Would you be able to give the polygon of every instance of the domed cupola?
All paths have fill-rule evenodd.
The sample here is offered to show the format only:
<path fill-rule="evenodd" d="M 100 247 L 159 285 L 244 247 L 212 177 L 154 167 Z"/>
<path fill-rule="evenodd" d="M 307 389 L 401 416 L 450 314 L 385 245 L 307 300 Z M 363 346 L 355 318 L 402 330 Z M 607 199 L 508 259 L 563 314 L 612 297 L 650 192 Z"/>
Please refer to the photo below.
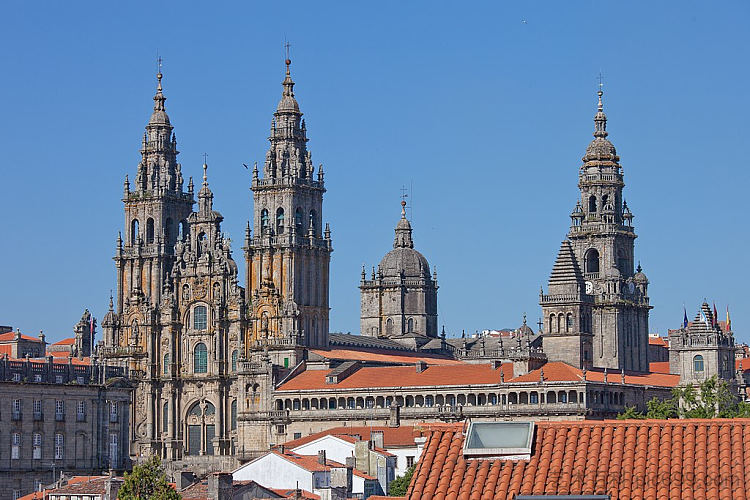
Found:
<path fill-rule="evenodd" d="M 594 120 L 595 124 L 594 139 L 588 146 L 585 154 L 582 159 L 585 163 L 593 161 L 603 161 L 618 162 L 619 158 L 616 153 L 614 145 L 607 139 L 608 133 L 606 129 L 607 118 L 603 110 L 603 104 L 602 100 L 603 92 L 600 88 L 598 92 L 598 108 Z"/>
<path fill-rule="evenodd" d="M 401 217 L 395 229 L 395 236 L 393 249 L 384 256 L 379 265 L 379 268 L 384 278 L 419 278 L 430 280 L 430 270 L 428 261 L 422 254 L 413 248 L 412 231 L 411 225 L 406 217 L 405 208 L 406 203 L 402 201 L 402 212 Z"/>

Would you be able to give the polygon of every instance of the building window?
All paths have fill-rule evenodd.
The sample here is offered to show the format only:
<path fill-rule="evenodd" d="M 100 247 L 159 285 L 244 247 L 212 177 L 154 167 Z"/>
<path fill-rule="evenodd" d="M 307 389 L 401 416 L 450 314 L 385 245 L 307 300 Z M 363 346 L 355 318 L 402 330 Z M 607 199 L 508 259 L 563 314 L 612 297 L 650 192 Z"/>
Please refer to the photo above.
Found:
<path fill-rule="evenodd" d="M 117 422 L 118 420 L 118 403 L 115 401 L 111 401 L 109 405 L 110 411 L 110 422 Z"/>
<path fill-rule="evenodd" d="M 64 419 L 64 413 L 65 401 L 63 400 L 56 400 L 55 403 L 55 420 L 58 421 L 63 421 Z"/>
<path fill-rule="evenodd" d="M 276 214 L 276 230 L 277 234 L 283 234 L 284 230 L 284 212 L 283 208 L 278 208 Z"/>
<path fill-rule="evenodd" d="M 268 209 L 263 209 L 261 213 L 261 235 L 266 235 L 268 231 L 269 219 Z"/>
<path fill-rule="evenodd" d="M 701 355 L 696 355 L 693 360 L 693 366 L 694 372 L 698 373 L 702 373 L 704 370 L 704 363 L 703 356 Z"/>
<path fill-rule="evenodd" d="M 77 421 L 82 422 L 86 420 L 86 405 L 85 401 L 79 401 L 77 404 L 77 410 L 76 414 L 77 418 Z"/>
<path fill-rule="evenodd" d="M 63 459 L 64 455 L 64 435 L 61 433 L 56 433 L 55 436 L 54 457 L 57 461 Z"/>
<path fill-rule="evenodd" d="M 42 420 L 42 400 L 34 400 L 33 405 L 33 414 L 34 420 Z"/>
<path fill-rule="evenodd" d="M 42 445 L 42 437 L 41 433 L 33 433 L 32 446 L 33 444 L 32 451 L 32 459 L 41 459 Z"/>
<path fill-rule="evenodd" d="M 231 430 L 236 430 L 237 426 L 237 400 L 233 400 L 231 404 Z"/>
<path fill-rule="evenodd" d="M 17 432 L 12 434 L 11 449 L 11 459 L 18 460 L 20 456 L 21 434 Z"/>
<path fill-rule="evenodd" d="M 194 310 L 194 315 L 193 328 L 196 330 L 206 330 L 207 326 L 207 310 L 206 306 L 196 306 Z"/>
<path fill-rule="evenodd" d="M 232 372 L 236 372 L 237 370 L 237 366 L 238 352 L 239 351 L 235 350 L 232 352 L 231 359 L 231 368 Z"/>
<path fill-rule="evenodd" d="M 164 355 L 163 362 L 163 369 L 164 375 L 168 375 L 169 373 L 170 356 L 168 353 Z"/>
<path fill-rule="evenodd" d="M 169 423 L 168 416 L 169 403 L 166 401 L 163 405 L 162 420 L 162 431 L 164 432 L 168 432 Z"/>
<path fill-rule="evenodd" d="M 599 252 L 595 249 L 592 248 L 587 251 L 585 255 L 585 273 L 598 273 L 600 268 L 599 263 Z"/>
<path fill-rule="evenodd" d="M 118 436 L 115 432 L 110 434 L 109 448 L 109 452 L 110 467 L 117 467 L 118 463 Z"/>
<path fill-rule="evenodd" d="M 414 456 L 406 456 L 406 462 L 407 468 L 413 467 L 415 458 Z"/>
<path fill-rule="evenodd" d="M 198 343 L 194 349 L 194 373 L 207 373 L 207 350 L 206 345 L 202 343 Z"/>

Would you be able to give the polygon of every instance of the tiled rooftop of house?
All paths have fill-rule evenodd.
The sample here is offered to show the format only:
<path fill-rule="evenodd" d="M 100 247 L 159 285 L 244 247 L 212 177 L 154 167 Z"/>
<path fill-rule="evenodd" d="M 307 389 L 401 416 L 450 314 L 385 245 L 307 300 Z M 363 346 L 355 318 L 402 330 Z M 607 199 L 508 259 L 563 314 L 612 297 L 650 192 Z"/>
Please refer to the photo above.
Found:
<path fill-rule="evenodd" d="M 511 379 L 513 371 L 512 364 L 508 363 L 503 364 L 501 369 L 495 369 L 489 364 L 476 364 L 461 363 L 453 365 L 430 365 L 420 373 L 412 366 L 362 367 L 335 384 L 326 384 L 326 377 L 332 370 L 307 370 L 294 377 L 280 386 L 277 391 L 288 391 L 322 389 L 353 388 L 403 387 L 444 386 L 462 386 L 468 384 L 496 384 L 500 382 L 500 370 L 502 370 L 505 380 Z"/>
<path fill-rule="evenodd" d="M 522 382 L 537 382 L 541 380 L 552 382 L 559 382 L 583 380 L 584 374 L 582 370 L 562 362 L 548 362 L 541 368 L 523 375 L 506 381 L 511 383 Z M 679 375 L 664 373 L 635 373 L 625 372 L 624 379 L 625 384 L 658 386 L 663 387 L 675 387 L 679 382 Z M 604 382 L 605 374 L 600 370 L 588 370 L 585 374 L 585 380 L 595 382 Z M 618 371 L 608 371 L 607 376 L 607 383 L 622 383 L 623 374 Z"/>
<path fill-rule="evenodd" d="M 441 356 L 424 353 L 412 352 L 394 353 L 384 350 L 370 349 L 366 350 L 350 349 L 320 349 L 311 349 L 310 352 L 326 359 L 363 361 L 399 364 L 408 363 L 414 363 L 420 359 L 431 365 L 448 365 L 463 364 L 460 361 Z"/>
<path fill-rule="evenodd" d="M 383 443 L 385 448 L 396 447 L 414 446 L 414 439 L 426 434 L 421 427 L 404 425 L 397 427 L 375 426 L 367 426 L 337 427 L 313 434 L 284 443 L 285 449 L 292 449 L 308 443 L 327 435 L 346 436 L 356 439 L 369 440 L 372 432 L 379 431 L 383 433 Z"/>
<path fill-rule="evenodd" d="M 614 499 L 647 498 L 679 499 L 710 498 L 743 499 L 750 496 L 750 419 L 582 421 L 572 422 L 537 422 L 530 460 L 471 459 L 463 457 L 464 428 L 462 424 L 434 424 L 406 495 L 410 499 L 456 498 L 461 499 L 512 499 L 516 495 L 579 495 L 608 494 Z"/>

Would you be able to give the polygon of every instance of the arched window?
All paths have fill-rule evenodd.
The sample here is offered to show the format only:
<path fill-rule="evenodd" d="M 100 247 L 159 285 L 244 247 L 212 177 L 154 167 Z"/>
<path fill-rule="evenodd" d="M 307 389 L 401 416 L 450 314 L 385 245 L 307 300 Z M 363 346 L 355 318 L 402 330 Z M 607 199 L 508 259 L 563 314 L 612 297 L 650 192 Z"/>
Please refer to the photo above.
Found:
<path fill-rule="evenodd" d="M 303 216 L 302 209 L 298 207 L 295 211 L 295 227 L 298 234 L 300 234 L 302 230 L 303 224 Z"/>
<path fill-rule="evenodd" d="M 414 320 L 411 318 L 409 318 L 407 322 L 407 332 L 413 332 L 414 330 Z"/>
<path fill-rule="evenodd" d="M 198 343 L 194 349 L 194 373 L 207 373 L 207 350 L 206 345 L 202 343 Z"/>
<path fill-rule="evenodd" d="M 193 323 L 193 328 L 196 330 L 205 330 L 207 327 L 207 310 L 206 306 L 197 306 L 194 308 Z"/>
<path fill-rule="evenodd" d="M 704 371 L 704 360 L 702 355 L 696 355 L 693 360 L 693 366 L 694 372 L 699 373 L 705 372 Z"/>
<path fill-rule="evenodd" d="M 391 336 L 393 333 L 393 322 L 391 318 L 388 318 L 386 321 L 386 335 Z"/>
<path fill-rule="evenodd" d="M 282 208 L 278 208 L 276 212 L 276 233 L 279 234 L 283 234 L 284 230 L 284 209 Z"/>
<path fill-rule="evenodd" d="M 231 368 L 233 372 L 237 372 L 237 366 L 238 352 L 239 351 L 235 350 L 232 352 L 231 359 Z"/>
<path fill-rule="evenodd" d="M 587 251 L 585 255 L 585 273 L 598 273 L 600 268 L 599 261 L 599 253 L 596 249 L 592 248 Z"/>
<path fill-rule="evenodd" d="M 236 430 L 237 426 L 237 400 L 233 400 L 231 404 L 231 430 Z"/>
<path fill-rule="evenodd" d="M 131 226 L 130 241 L 131 245 L 135 245 L 137 242 L 139 230 L 139 222 L 136 218 L 131 221 Z"/>
<path fill-rule="evenodd" d="M 163 403 L 162 424 L 162 431 L 167 433 L 169 424 L 168 423 L 168 402 Z"/>
<path fill-rule="evenodd" d="M 589 207 L 589 213 L 596 213 L 597 209 L 597 207 L 596 196 L 592 195 L 589 198 L 588 209 Z"/>
<path fill-rule="evenodd" d="M 170 356 L 168 352 L 167 354 L 164 355 L 163 360 L 163 369 L 164 375 L 168 375 L 169 373 Z"/>
<path fill-rule="evenodd" d="M 268 211 L 267 209 L 263 209 L 261 213 L 261 235 L 266 235 L 268 231 L 269 221 L 269 216 Z"/>
<path fill-rule="evenodd" d="M 147 220 L 146 231 L 146 244 L 150 244 L 154 243 L 154 222 L 153 218 L 148 218 Z"/>

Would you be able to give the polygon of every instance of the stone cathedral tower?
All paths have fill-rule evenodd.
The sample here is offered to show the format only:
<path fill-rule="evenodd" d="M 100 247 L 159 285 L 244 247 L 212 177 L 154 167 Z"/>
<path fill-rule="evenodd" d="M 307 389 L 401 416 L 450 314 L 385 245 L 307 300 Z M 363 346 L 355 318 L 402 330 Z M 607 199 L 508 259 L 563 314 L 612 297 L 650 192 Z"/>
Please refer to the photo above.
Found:
<path fill-rule="evenodd" d="M 567 239 L 563 242 L 550 278 L 548 295 L 541 294 L 540 301 L 545 319 L 544 334 L 544 349 L 550 359 L 564 361 L 580 366 L 621 370 L 648 371 L 648 315 L 651 308 L 647 294 L 648 280 L 639 267 L 634 269 L 634 241 L 636 237 L 632 223 L 633 216 L 623 197 L 623 174 L 614 145 L 609 141 L 602 101 L 603 93 L 600 89 L 595 124 L 594 139 L 587 148 L 579 174 L 580 199 L 571 215 L 572 224 Z"/>
<path fill-rule="evenodd" d="M 256 165 L 252 173 L 252 188 L 254 199 L 253 234 L 248 224 L 245 244 L 247 297 L 249 308 L 249 322 L 246 345 L 249 351 L 267 347 L 272 350 L 273 362 L 292 367 L 301 356 L 303 346 L 322 347 L 328 346 L 329 306 L 329 264 L 332 245 L 329 226 L 322 227 L 322 202 L 325 189 L 322 165 L 315 171 L 307 145 L 306 126 L 294 95 L 294 85 L 289 68 L 291 61 L 287 58 L 282 97 L 271 123 L 270 145 L 261 176 Z"/>

